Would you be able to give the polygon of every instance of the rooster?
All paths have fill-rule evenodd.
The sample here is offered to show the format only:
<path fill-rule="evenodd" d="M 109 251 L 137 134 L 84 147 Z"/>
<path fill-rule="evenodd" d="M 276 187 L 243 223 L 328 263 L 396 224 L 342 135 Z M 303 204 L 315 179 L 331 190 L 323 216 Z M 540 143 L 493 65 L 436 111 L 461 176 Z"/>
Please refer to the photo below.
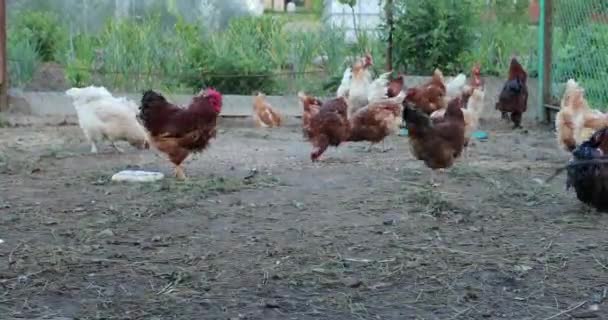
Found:
<path fill-rule="evenodd" d="M 280 114 L 274 110 L 270 104 L 265 100 L 265 95 L 259 91 L 255 97 L 254 95 L 253 108 L 253 117 L 257 127 L 277 127 L 281 126 L 282 118 Z"/>
<path fill-rule="evenodd" d="M 141 122 L 148 132 L 151 143 L 160 151 L 168 155 L 169 160 L 175 165 L 175 176 L 182 180 L 186 178 L 181 164 L 192 152 L 201 152 L 209 146 L 210 140 L 216 136 L 216 128 L 218 117 L 222 108 L 222 95 L 213 89 L 207 89 L 194 96 L 189 105 L 185 109 L 170 103 L 160 94 L 150 90 L 145 92 L 142 98 L 139 116 Z"/>
<path fill-rule="evenodd" d="M 84 88 L 72 88 L 66 91 L 66 95 L 72 98 L 78 117 L 78 121 L 86 139 L 91 145 L 91 153 L 98 153 L 97 143 L 102 140 L 109 140 L 113 148 L 120 153 L 125 152 L 115 144 L 116 141 L 126 140 L 133 146 L 139 149 L 147 149 L 149 146 L 147 141 L 145 129 L 137 122 L 137 117 L 138 108 L 136 103 L 126 98 L 116 98 L 104 87 L 89 86 Z"/>
<path fill-rule="evenodd" d="M 511 120 L 514 124 L 513 128 L 521 128 L 521 122 L 523 113 L 527 110 L 528 93 L 527 82 L 527 73 L 515 57 L 512 57 L 510 64 L 508 79 L 504 85 L 497 102 L 495 108 L 501 112 L 502 118 L 508 120 L 509 112 Z"/>
<path fill-rule="evenodd" d="M 445 99 L 446 93 L 446 89 L 442 72 L 437 68 L 429 81 L 417 87 L 407 89 L 406 102 L 415 106 L 428 115 L 429 115 L 435 111 L 445 107 L 447 101 Z"/>
<path fill-rule="evenodd" d="M 346 142 L 350 136 L 350 123 L 348 119 L 348 100 L 344 97 L 339 97 L 324 102 L 317 113 L 311 117 L 308 131 L 306 132 L 307 138 L 312 144 L 314 149 L 310 156 L 313 162 L 318 161 L 320 157 L 326 150 L 330 146 L 338 147 L 341 143 Z"/>
<path fill-rule="evenodd" d="M 608 163 L 606 163 L 608 151 L 608 128 L 604 128 L 597 131 L 587 140 L 574 149 L 572 153 L 573 158 L 567 167 L 567 188 L 574 187 L 578 199 L 583 202 L 594 207 L 599 211 L 604 212 L 608 212 Z"/>
<path fill-rule="evenodd" d="M 382 151 L 385 152 L 392 148 L 384 148 L 384 141 L 387 136 L 394 134 L 398 130 L 400 122 L 401 105 L 405 97 L 405 92 L 402 91 L 396 98 L 386 98 L 383 100 L 371 103 L 367 106 L 356 111 L 350 119 L 351 133 L 348 141 L 356 142 L 363 141 L 368 141 L 371 143 L 367 151 L 371 151 L 373 145 L 380 142 L 383 144 Z"/>
<path fill-rule="evenodd" d="M 322 103 L 318 98 L 311 96 L 306 95 L 304 92 L 299 92 L 298 95 L 303 107 L 302 120 L 302 124 L 303 134 L 306 139 L 309 139 L 311 135 L 310 129 L 311 127 L 311 120 L 319 111 L 321 107 Z"/>
<path fill-rule="evenodd" d="M 366 54 L 355 62 L 352 67 L 346 69 L 343 75 L 342 82 L 337 92 L 337 97 L 348 97 L 350 107 L 348 111 L 350 114 L 363 107 L 368 104 L 368 92 L 372 77 L 369 69 L 373 64 L 373 60 L 371 54 Z"/>
<path fill-rule="evenodd" d="M 567 82 L 565 91 L 561 103 L 560 109 L 555 118 L 558 144 L 560 148 L 568 152 L 572 152 L 576 147 L 586 140 L 596 131 L 608 126 L 608 115 L 591 108 L 584 96 L 584 90 L 573 78 Z"/>
<path fill-rule="evenodd" d="M 423 110 L 420 106 L 414 105 L 407 103 L 403 111 L 403 118 L 407 125 L 408 134 L 410 138 L 410 145 L 413 155 L 419 160 L 424 161 L 425 165 L 431 169 L 431 182 L 434 186 L 434 170 L 448 168 L 452 166 L 456 158 L 461 155 L 465 142 L 465 124 L 462 109 L 462 99 L 458 97 L 449 102 L 444 118 L 440 119 L 432 120 Z"/>

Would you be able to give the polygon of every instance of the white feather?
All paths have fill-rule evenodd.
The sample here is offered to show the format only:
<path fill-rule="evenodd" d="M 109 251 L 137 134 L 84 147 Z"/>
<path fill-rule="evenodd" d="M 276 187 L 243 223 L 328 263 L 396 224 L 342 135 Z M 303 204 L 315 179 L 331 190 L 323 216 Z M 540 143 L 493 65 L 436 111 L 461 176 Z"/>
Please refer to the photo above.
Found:
<path fill-rule="evenodd" d="M 463 91 L 466 85 L 467 78 L 465 74 L 460 73 L 446 85 L 446 96 L 451 98 L 460 95 Z"/>
<path fill-rule="evenodd" d="M 340 86 L 339 87 L 337 91 L 337 97 L 343 97 L 347 96 L 350 88 L 350 84 L 352 76 L 352 71 L 350 67 L 348 67 L 344 71 Z"/>
<path fill-rule="evenodd" d="M 389 77 L 393 72 L 388 72 L 381 75 L 369 85 L 368 98 L 368 102 L 371 103 L 382 100 L 388 98 L 388 89 Z"/>
<path fill-rule="evenodd" d="M 77 113 L 79 124 L 88 142 L 91 143 L 91 152 L 96 153 L 97 151 L 96 143 L 105 139 L 113 143 L 122 140 L 127 141 L 135 146 L 143 147 L 147 139 L 146 131 L 143 127 L 137 120 L 138 107 L 136 103 L 124 97 L 117 98 L 112 96 L 108 90 L 102 87 L 97 87 L 92 86 L 84 88 L 71 88 L 65 93 L 73 99 L 75 109 Z"/>

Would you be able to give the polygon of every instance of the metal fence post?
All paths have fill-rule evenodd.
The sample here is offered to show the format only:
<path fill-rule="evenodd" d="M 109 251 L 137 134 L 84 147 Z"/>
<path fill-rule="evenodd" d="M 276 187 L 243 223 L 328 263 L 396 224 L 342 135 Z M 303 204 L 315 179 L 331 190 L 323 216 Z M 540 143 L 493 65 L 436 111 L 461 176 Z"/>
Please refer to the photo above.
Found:
<path fill-rule="evenodd" d="M 540 0 L 539 36 L 539 75 L 538 79 L 539 83 L 538 104 L 537 120 L 549 123 L 551 120 L 551 114 L 547 106 L 551 103 L 552 89 L 552 13 L 553 11 L 552 0 Z"/>
<path fill-rule="evenodd" d="M 8 93 L 9 81 L 7 73 L 7 63 L 6 32 L 6 0 L 0 0 L 0 111 L 7 110 L 8 108 Z"/>
<path fill-rule="evenodd" d="M 393 48 L 393 34 L 394 28 L 393 23 L 394 25 L 393 16 L 393 0 L 386 0 L 385 11 L 386 18 L 388 30 L 387 48 L 386 63 L 386 70 L 392 70 L 393 66 L 392 60 Z"/>

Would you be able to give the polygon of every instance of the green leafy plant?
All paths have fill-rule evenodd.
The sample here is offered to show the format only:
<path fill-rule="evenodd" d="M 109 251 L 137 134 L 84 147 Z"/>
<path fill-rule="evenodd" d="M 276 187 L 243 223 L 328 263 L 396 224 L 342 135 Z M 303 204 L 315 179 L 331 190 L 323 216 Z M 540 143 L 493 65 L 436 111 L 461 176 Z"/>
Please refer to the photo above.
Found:
<path fill-rule="evenodd" d="M 32 78 L 40 62 L 40 57 L 36 46 L 31 43 L 29 39 L 25 38 L 18 38 L 13 36 L 9 36 L 7 46 L 9 78 L 12 86 L 21 87 L 28 83 Z"/>
<path fill-rule="evenodd" d="M 67 39 L 66 34 L 66 30 L 60 22 L 57 16 L 50 12 L 26 11 L 20 15 L 19 19 L 14 23 L 9 32 L 15 37 L 28 39 L 36 48 L 42 61 L 46 62 L 56 60 L 60 52 L 60 48 L 64 47 Z"/>
<path fill-rule="evenodd" d="M 605 48 L 608 47 L 608 25 L 600 24 L 590 23 L 592 24 L 583 24 L 573 29 L 567 33 L 564 32 L 558 33 L 554 45 L 554 49 L 557 54 L 554 59 L 553 70 L 553 82 L 557 84 L 565 83 L 568 79 L 573 78 L 580 82 L 585 89 L 585 93 L 591 105 L 597 108 L 604 108 L 608 103 L 608 89 L 605 84 L 605 80 L 608 75 L 608 62 L 606 59 Z M 557 90 L 556 93 L 561 94 L 561 90 Z"/>
<path fill-rule="evenodd" d="M 471 45 L 474 39 L 473 26 L 476 16 L 476 7 L 473 0 L 449 1 L 414 0 L 405 0 L 395 3 L 394 28 L 394 62 L 398 68 L 402 68 L 409 73 L 424 74 L 429 74 L 437 67 L 441 67 L 447 73 L 459 70 L 458 59 Z"/>

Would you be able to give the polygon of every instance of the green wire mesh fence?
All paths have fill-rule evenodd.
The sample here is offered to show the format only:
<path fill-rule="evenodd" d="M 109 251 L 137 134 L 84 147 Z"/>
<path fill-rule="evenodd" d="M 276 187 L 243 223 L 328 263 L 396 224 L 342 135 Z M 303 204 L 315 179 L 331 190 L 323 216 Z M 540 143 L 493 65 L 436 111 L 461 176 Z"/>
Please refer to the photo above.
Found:
<path fill-rule="evenodd" d="M 608 71 L 608 1 L 602 0 L 553 0 L 552 7 L 552 52 L 551 81 L 550 85 L 552 97 L 551 104 L 558 105 L 566 83 L 570 78 L 574 78 L 584 87 L 588 101 L 593 108 L 605 110 L 608 105 L 608 87 L 606 83 Z"/>

